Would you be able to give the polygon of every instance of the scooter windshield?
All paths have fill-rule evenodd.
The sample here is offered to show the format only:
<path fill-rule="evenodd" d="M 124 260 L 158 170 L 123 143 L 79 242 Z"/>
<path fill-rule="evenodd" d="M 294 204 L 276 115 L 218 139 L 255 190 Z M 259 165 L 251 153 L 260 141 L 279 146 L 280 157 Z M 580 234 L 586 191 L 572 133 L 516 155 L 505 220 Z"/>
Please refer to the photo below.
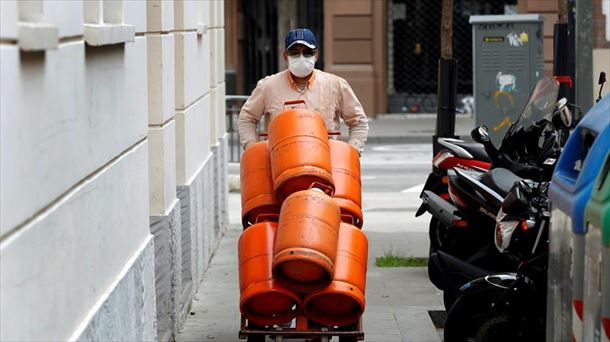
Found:
<path fill-rule="evenodd" d="M 540 120 L 545 119 L 550 121 L 554 110 L 557 99 L 559 88 L 559 84 L 554 78 L 543 78 L 537 82 L 524 109 L 516 121 L 510 127 L 503 140 L 502 145 L 510 142 L 512 137 L 523 130 L 526 130 Z"/>

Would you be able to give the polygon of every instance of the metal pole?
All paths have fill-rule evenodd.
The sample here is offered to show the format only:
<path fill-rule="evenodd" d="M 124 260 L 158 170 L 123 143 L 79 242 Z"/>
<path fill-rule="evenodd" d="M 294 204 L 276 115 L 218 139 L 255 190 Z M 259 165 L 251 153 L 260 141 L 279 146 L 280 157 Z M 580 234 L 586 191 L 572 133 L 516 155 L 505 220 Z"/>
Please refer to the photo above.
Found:
<path fill-rule="evenodd" d="M 438 76 L 438 101 L 436 127 L 436 133 L 433 137 L 433 152 L 435 156 L 440 151 L 441 147 L 437 142 L 437 137 L 450 137 L 457 138 L 455 135 L 455 127 L 457 76 L 457 60 L 452 57 L 453 16 L 453 0 L 443 0 L 442 7 L 441 38 L 441 58 L 439 59 Z"/>
<path fill-rule="evenodd" d="M 592 0 L 576 0 L 576 8 L 575 25 L 576 29 L 575 56 L 575 82 L 576 104 L 580 106 L 585 114 L 589 110 L 593 103 L 593 83 L 592 66 L 593 62 L 592 57 Z"/>
<path fill-rule="evenodd" d="M 447 59 L 452 57 L 452 48 L 453 26 L 453 0 L 443 0 L 442 6 L 441 35 L 441 58 Z"/>

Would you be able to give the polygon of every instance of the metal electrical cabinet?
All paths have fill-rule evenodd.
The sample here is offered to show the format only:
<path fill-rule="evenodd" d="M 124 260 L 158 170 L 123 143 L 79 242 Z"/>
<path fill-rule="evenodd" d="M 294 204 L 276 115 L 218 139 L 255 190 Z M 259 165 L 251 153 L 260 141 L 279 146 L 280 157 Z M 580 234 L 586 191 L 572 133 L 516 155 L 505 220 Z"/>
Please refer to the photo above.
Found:
<path fill-rule="evenodd" d="M 507 130 L 521 112 L 528 100 L 529 95 L 538 80 L 544 76 L 543 16 L 537 14 L 528 14 L 524 15 L 494 15 L 470 16 L 473 32 L 473 79 L 474 113 L 477 126 L 484 124 L 488 127 L 491 136 L 495 145 L 499 146 Z"/>

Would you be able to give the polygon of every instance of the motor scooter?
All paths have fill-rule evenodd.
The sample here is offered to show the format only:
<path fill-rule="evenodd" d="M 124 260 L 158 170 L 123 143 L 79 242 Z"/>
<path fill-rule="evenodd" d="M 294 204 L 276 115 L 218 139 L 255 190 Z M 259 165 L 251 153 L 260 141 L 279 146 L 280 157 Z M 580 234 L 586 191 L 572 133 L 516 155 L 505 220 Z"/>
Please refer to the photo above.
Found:
<path fill-rule="evenodd" d="M 422 203 L 420 210 L 429 211 L 432 215 L 429 231 L 431 242 L 431 253 L 440 250 L 462 257 L 471 253 L 481 245 L 477 230 L 493 228 L 495 216 L 504 197 L 515 182 L 521 178 L 540 180 L 550 179 L 557 158 L 573 124 L 571 113 L 565 100 L 561 100 L 554 106 L 559 86 L 555 79 L 542 79 L 538 83 L 520 117 L 510 128 L 498 150 L 492 142 L 485 126 L 476 127 L 471 133 L 473 140 L 479 142 L 485 149 L 492 162 L 492 169 L 487 172 L 473 169 L 467 170 L 455 167 L 447 171 L 446 179 L 448 200 L 433 190 L 423 190 L 421 195 Z"/>
<path fill-rule="evenodd" d="M 425 191 L 430 191 L 437 195 L 445 201 L 451 201 L 448 191 L 448 178 L 447 171 L 453 168 L 459 168 L 467 170 L 474 170 L 485 171 L 490 168 L 491 162 L 482 144 L 478 143 L 469 143 L 462 140 L 452 138 L 438 137 L 437 142 L 445 148 L 432 158 L 432 171 L 428 176 L 420 195 L 421 197 Z M 434 216 L 431 218 L 429 231 L 432 251 L 441 248 L 438 243 L 439 239 L 433 234 L 437 233 L 435 228 L 438 224 L 437 220 Z M 426 206 L 422 203 L 415 215 L 417 218 L 426 212 Z"/>
<path fill-rule="evenodd" d="M 491 272 L 465 284 L 459 290 L 459 296 L 448 312 L 444 333 L 445 341 L 513 341 L 522 340 L 543 341 L 545 336 L 547 268 L 548 260 L 548 227 L 550 215 L 547 193 L 548 182 L 537 183 L 520 180 L 504 200 L 497 217 L 493 240 L 497 251 L 519 262 L 516 272 L 496 273 Z"/>
<path fill-rule="evenodd" d="M 438 249 L 432 244 L 428 269 L 430 279 L 438 288 L 443 290 L 446 307 L 450 307 L 460 286 L 466 282 L 480 276 L 489 270 L 502 271 L 509 270 L 514 271 L 519 263 L 498 253 L 489 238 L 489 232 L 493 230 L 497 213 L 505 197 L 515 182 L 522 179 L 507 169 L 496 168 L 484 173 L 455 168 L 448 171 L 448 191 L 452 202 L 448 202 L 431 192 L 425 190 L 422 199 L 424 204 L 438 222 L 438 227 L 431 226 L 431 231 L 435 231 Z M 489 155 L 504 165 L 512 163 L 511 169 L 541 180 L 549 179 L 558 156 L 573 123 L 570 111 L 564 110 L 566 104 L 564 100 L 558 101 L 555 110 L 548 104 L 553 98 L 556 87 L 547 87 L 545 92 L 535 92 L 529 102 L 537 104 L 537 108 L 526 109 L 520 118 L 511 128 L 503 141 L 503 147 L 516 141 L 525 142 L 536 139 L 536 144 L 529 146 L 517 146 L 524 155 L 514 151 L 502 152 L 494 149 L 484 126 L 473 130 L 473 140 L 479 141 L 490 150 Z M 545 109 L 540 103 L 546 103 Z M 545 84 L 553 85 L 553 81 Z M 522 124 L 529 121 L 529 125 Z"/>

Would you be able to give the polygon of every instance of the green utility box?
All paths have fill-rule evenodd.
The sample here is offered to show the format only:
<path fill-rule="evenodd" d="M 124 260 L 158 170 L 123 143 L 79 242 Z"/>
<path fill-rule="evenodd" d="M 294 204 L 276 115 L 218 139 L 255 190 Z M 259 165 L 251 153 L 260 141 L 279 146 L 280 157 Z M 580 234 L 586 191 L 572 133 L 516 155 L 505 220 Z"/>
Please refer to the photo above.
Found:
<path fill-rule="evenodd" d="M 585 223 L 588 229 L 586 240 L 585 273 L 583 313 L 583 341 L 610 341 L 610 152 L 606 158 L 594 185 L 590 201 L 585 209 Z"/>
<path fill-rule="evenodd" d="M 472 25 L 473 33 L 473 79 L 474 113 L 477 126 L 484 124 L 488 127 L 493 142 L 498 146 L 512 122 L 516 120 L 526 104 L 537 81 L 544 76 L 543 16 L 537 14 L 528 14 L 524 15 L 489 15 L 471 16 L 469 21 Z"/>

